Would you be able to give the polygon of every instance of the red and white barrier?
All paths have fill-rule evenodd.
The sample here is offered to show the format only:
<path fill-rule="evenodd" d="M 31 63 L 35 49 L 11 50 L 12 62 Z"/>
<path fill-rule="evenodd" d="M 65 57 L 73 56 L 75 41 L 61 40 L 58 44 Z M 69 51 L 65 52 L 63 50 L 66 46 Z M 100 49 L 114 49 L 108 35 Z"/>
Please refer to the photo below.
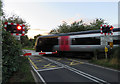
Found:
<path fill-rule="evenodd" d="M 37 55 L 50 54 L 57 54 L 57 50 L 56 52 L 36 52 L 30 53 L 26 53 L 22 56 L 30 56 Z"/>

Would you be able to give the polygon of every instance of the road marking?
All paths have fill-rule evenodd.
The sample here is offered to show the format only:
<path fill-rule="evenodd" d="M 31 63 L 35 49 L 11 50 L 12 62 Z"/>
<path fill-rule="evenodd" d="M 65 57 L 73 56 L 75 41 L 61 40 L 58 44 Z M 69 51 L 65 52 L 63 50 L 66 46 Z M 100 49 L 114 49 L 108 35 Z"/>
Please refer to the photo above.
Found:
<path fill-rule="evenodd" d="M 57 67 L 50 64 L 52 63 L 50 63 L 46 65 L 45 64 L 43 68 L 52 68 Z"/>
<path fill-rule="evenodd" d="M 103 84 L 104 83 L 105 84 L 109 84 L 109 83 L 101 79 L 86 73 L 71 67 L 56 61 L 50 59 L 45 57 L 42 57 L 45 59 L 58 65 L 63 67 L 67 69 L 80 75 L 93 81 L 98 83 Z"/>
<path fill-rule="evenodd" d="M 39 72 L 32 66 L 33 69 L 37 74 L 41 80 L 44 84 L 47 84 L 43 78 L 40 74 L 41 73 L 37 73 Z"/>
<path fill-rule="evenodd" d="M 67 60 L 73 60 L 69 58 L 68 58 Z"/>
<path fill-rule="evenodd" d="M 67 59 L 73 61 L 71 62 L 65 62 L 70 64 L 68 65 L 74 65 L 83 64 L 85 62 L 75 61 L 77 60 Z"/>
<path fill-rule="evenodd" d="M 76 63 L 72 61 L 72 63 L 71 61 L 69 65 L 75 65 L 80 64 L 78 62 Z"/>
<path fill-rule="evenodd" d="M 58 61 L 62 59 L 60 58 L 57 59 Z"/>
<path fill-rule="evenodd" d="M 35 69 L 39 69 L 38 68 L 32 61 L 28 56 L 28 59 L 30 62 L 35 68 Z"/>
<path fill-rule="evenodd" d="M 35 60 L 38 62 L 44 61 L 42 60 Z"/>
<path fill-rule="evenodd" d="M 83 64 L 83 62 L 74 61 L 70 62 L 69 66 L 70 65 L 72 65 Z"/>
<path fill-rule="evenodd" d="M 65 67 L 57 67 L 55 68 L 51 68 L 38 70 L 36 71 L 42 71 L 53 70 L 63 68 Z"/>

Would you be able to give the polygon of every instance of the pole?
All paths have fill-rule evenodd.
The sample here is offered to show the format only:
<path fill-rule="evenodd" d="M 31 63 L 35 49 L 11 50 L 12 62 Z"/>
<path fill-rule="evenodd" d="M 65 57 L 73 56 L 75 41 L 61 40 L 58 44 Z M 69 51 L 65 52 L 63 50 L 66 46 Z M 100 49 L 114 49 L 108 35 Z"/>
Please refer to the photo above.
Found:
<path fill-rule="evenodd" d="M 107 60 L 107 52 L 105 52 L 105 56 Z"/>

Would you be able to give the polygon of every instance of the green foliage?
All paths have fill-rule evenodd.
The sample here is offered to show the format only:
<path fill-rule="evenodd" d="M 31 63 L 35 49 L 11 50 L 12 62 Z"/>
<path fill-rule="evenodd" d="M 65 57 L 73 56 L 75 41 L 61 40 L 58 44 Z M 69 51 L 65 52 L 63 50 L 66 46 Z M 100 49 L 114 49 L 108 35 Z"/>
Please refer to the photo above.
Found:
<path fill-rule="evenodd" d="M 120 58 L 119 54 L 120 50 L 120 46 L 110 51 L 112 53 L 108 54 L 110 55 L 110 58 L 106 59 L 93 59 L 89 62 L 96 64 L 107 67 L 116 69 L 120 70 Z M 101 56 L 103 55 L 101 54 L 100 54 Z"/>
<path fill-rule="evenodd" d="M 28 36 L 26 34 L 25 36 L 21 36 L 21 41 L 22 47 L 32 47 L 32 44 L 29 40 Z"/>
<path fill-rule="evenodd" d="M 29 49 L 32 50 L 30 49 L 34 50 L 33 47 L 34 49 L 36 39 L 38 39 L 36 38 L 43 35 L 39 34 L 35 36 L 34 35 L 34 39 L 29 39 L 29 43 L 31 43 L 31 45 L 23 48 L 25 49 Z M 30 48 L 30 46 L 31 46 L 31 47 Z"/>
<path fill-rule="evenodd" d="M 22 49 L 29 50 L 36 50 L 33 48 L 25 47 Z"/>
<path fill-rule="evenodd" d="M 101 28 L 99 27 L 103 24 L 108 24 L 104 22 L 104 19 L 95 19 L 92 24 L 91 22 L 89 26 L 88 24 L 88 28 L 87 26 L 88 30 L 97 30 Z"/>
<path fill-rule="evenodd" d="M 20 59 L 21 62 L 19 63 L 21 63 L 19 67 L 20 67 L 18 71 L 13 74 L 13 76 L 11 76 L 11 77 L 7 83 L 7 84 L 12 83 L 20 82 L 21 83 L 26 83 L 24 82 L 35 84 L 34 81 L 33 77 L 30 70 L 31 70 L 30 64 L 29 63 L 29 59 L 28 61 L 27 57 L 20 57 L 19 61 Z"/>
<path fill-rule="evenodd" d="M 68 23 L 64 22 L 62 25 L 58 26 L 60 28 L 56 30 L 59 32 L 57 33 L 65 33 L 70 32 L 70 26 L 66 24 Z"/>
<path fill-rule="evenodd" d="M 102 66 L 111 68 L 116 69 L 120 69 L 119 66 L 120 68 L 120 65 L 116 64 L 118 63 L 113 63 L 110 61 L 114 59 L 113 58 L 111 59 L 106 59 L 94 60 L 88 61 L 94 64 L 96 64 Z"/>
<path fill-rule="evenodd" d="M 22 62 L 20 66 L 21 68 L 19 70 L 19 74 L 20 78 L 17 79 L 20 79 L 15 81 L 18 82 L 16 81 L 24 82 L 34 82 L 34 81 L 33 77 L 30 71 L 31 69 L 28 58 L 26 57 L 21 57 Z"/>
<path fill-rule="evenodd" d="M 0 0 L 0 16 L 4 15 L 3 14 L 2 5 L 2 1 Z"/>
<path fill-rule="evenodd" d="M 16 41 L 14 37 L 10 35 L 11 34 L 5 31 L 4 30 L 3 28 L 2 35 L 3 40 L 2 49 L 2 61 L 3 59 L 2 63 L 3 67 L 2 69 L 3 73 L 2 71 L 3 78 L 2 76 L 2 82 L 3 84 L 8 81 L 9 77 L 11 76 L 13 72 L 15 72 L 19 69 L 20 63 L 20 59 L 19 61 L 20 56 L 22 53 L 21 46 L 20 42 Z"/>
<path fill-rule="evenodd" d="M 120 50 L 120 46 L 112 50 L 112 54 L 111 54 L 113 58 L 115 58 L 119 59 L 120 62 L 120 55 L 119 57 Z"/>
<path fill-rule="evenodd" d="M 84 31 L 86 30 L 85 25 L 84 26 L 82 19 L 81 21 L 72 23 L 70 27 L 70 32 L 71 32 Z"/>
<path fill-rule="evenodd" d="M 29 39 L 27 35 L 21 37 L 21 43 L 23 48 L 28 48 L 26 49 L 30 48 L 33 48 L 35 44 L 35 42 L 37 38 L 37 37 L 42 36 L 40 34 L 35 36 L 34 35 L 34 39 Z"/>
<path fill-rule="evenodd" d="M 82 31 L 91 30 L 95 30 L 100 29 L 100 25 L 102 24 L 106 24 L 103 19 L 95 19 L 92 24 L 91 22 L 90 25 L 85 24 L 82 20 L 77 22 L 76 21 L 73 23 L 69 25 L 65 22 L 61 25 L 57 27 L 59 28 L 53 29 L 51 30 L 49 34 L 53 34 L 62 33 L 75 32 Z"/>

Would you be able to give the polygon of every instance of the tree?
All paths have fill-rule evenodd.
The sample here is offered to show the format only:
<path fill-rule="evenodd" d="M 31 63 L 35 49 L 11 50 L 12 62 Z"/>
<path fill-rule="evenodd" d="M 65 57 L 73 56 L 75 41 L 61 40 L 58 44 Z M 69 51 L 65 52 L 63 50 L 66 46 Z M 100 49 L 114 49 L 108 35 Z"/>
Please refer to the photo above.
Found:
<path fill-rule="evenodd" d="M 77 22 L 76 21 L 70 25 L 70 32 L 73 32 L 84 31 L 86 30 L 82 20 Z"/>
<path fill-rule="evenodd" d="M 38 39 L 36 38 L 43 35 L 39 34 L 35 36 L 34 35 L 34 39 Z"/>
<path fill-rule="evenodd" d="M 101 24 L 106 24 L 104 21 L 104 19 L 97 19 L 99 18 L 95 19 L 91 24 L 90 22 L 90 25 L 85 24 L 83 21 L 83 20 L 76 22 L 76 21 L 69 25 L 65 22 L 61 25 L 57 27 L 59 28 L 53 29 L 51 30 L 49 34 L 53 34 L 62 33 L 75 32 L 82 31 L 91 30 L 95 30 L 100 29 Z"/>
<path fill-rule="evenodd" d="M 64 22 L 62 25 L 58 26 L 57 32 L 58 31 L 60 33 L 65 33 L 70 32 L 70 26 L 66 24 L 68 23 Z"/>
<path fill-rule="evenodd" d="M 26 35 L 21 37 L 21 41 L 22 47 L 32 47 L 32 44 L 29 40 L 28 36 Z"/>
<path fill-rule="evenodd" d="M 51 34 L 55 34 L 59 33 L 58 30 L 59 29 L 53 29 L 48 33 Z"/>
<path fill-rule="evenodd" d="M 62 33 L 66 33 L 71 31 L 69 31 L 70 27 L 69 24 L 68 26 L 66 22 L 65 22 L 61 25 L 57 27 L 59 28 L 53 29 L 51 30 L 49 34 L 53 34 Z"/>
<path fill-rule="evenodd" d="M 98 18 L 96 19 L 91 23 L 89 23 L 91 24 L 86 26 L 87 30 L 96 30 L 101 28 L 99 27 L 103 24 L 108 24 L 104 22 L 105 20 L 100 18 L 99 20 Z"/>

